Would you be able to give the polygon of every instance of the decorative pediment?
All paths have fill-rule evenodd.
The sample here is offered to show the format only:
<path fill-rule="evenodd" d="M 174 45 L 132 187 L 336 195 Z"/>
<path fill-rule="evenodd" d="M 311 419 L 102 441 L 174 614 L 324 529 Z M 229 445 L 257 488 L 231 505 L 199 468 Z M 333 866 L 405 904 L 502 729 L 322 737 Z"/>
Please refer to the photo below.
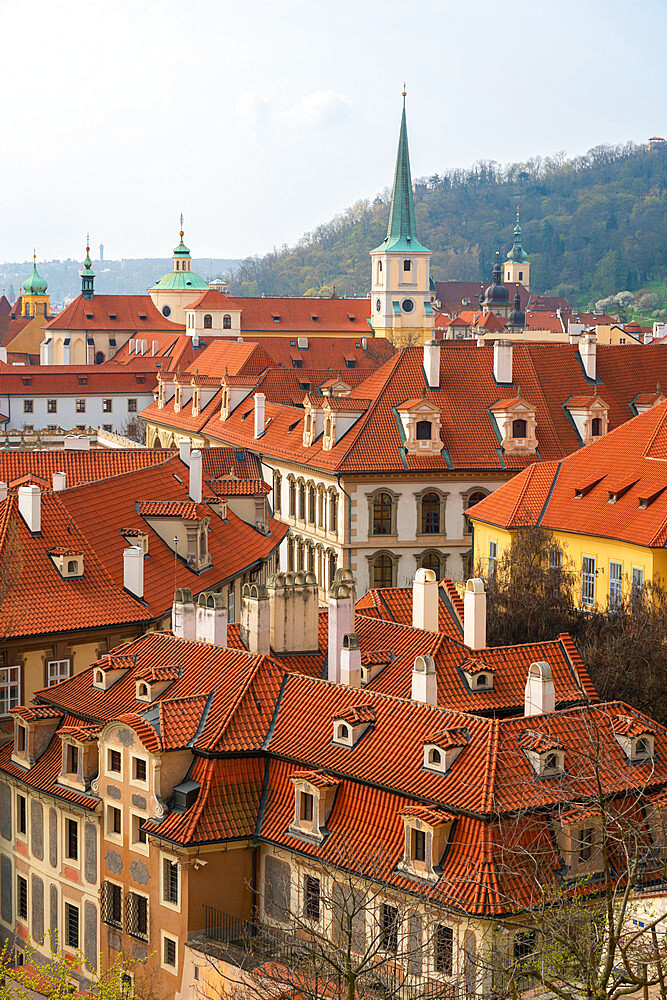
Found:
<path fill-rule="evenodd" d="M 396 408 L 400 419 L 405 438 L 404 446 L 408 454 L 439 454 L 444 446 L 441 437 L 441 415 L 439 407 L 426 398 L 409 399 Z"/>
<path fill-rule="evenodd" d="M 490 410 L 500 436 L 502 449 L 507 453 L 534 454 L 538 446 L 536 431 L 536 408 L 529 402 L 520 396 L 510 399 L 501 399 L 491 406 Z"/>
<path fill-rule="evenodd" d="M 564 404 L 573 421 L 583 445 L 604 435 L 608 432 L 608 417 L 609 407 L 605 400 L 595 394 L 590 396 L 573 396 Z"/>

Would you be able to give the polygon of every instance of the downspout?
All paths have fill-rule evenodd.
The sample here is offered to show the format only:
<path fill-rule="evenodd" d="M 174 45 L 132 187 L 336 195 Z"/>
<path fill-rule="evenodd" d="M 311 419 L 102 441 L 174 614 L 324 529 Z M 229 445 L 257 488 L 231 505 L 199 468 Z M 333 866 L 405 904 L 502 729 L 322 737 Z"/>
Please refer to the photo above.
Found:
<path fill-rule="evenodd" d="M 336 472 L 338 487 L 347 498 L 348 500 L 348 538 L 349 542 L 348 551 L 348 569 L 351 570 L 351 565 L 352 561 L 351 556 L 351 508 L 352 500 L 350 495 L 341 484 L 340 472 Z"/>

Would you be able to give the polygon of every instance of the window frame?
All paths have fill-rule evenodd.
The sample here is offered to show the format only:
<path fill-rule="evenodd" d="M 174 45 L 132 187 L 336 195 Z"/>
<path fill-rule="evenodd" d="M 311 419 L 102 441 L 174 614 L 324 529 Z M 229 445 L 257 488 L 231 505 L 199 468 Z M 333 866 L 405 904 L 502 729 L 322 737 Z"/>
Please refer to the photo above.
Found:
<path fill-rule="evenodd" d="M 27 804 L 28 800 L 26 795 L 16 790 L 16 836 L 27 841 Z"/>
<path fill-rule="evenodd" d="M 130 777 L 131 784 L 144 788 L 148 788 L 149 764 L 148 758 L 134 754 L 132 754 L 130 767 L 131 779 Z M 139 778 L 136 773 L 136 766 L 137 762 L 143 764 L 145 773 L 143 778 Z"/>
<path fill-rule="evenodd" d="M 65 815 L 64 820 L 63 853 L 65 862 L 73 862 L 80 863 L 80 850 L 79 821 L 76 817 Z M 69 852 L 74 844 L 74 853 Z"/>
<path fill-rule="evenodd" d="M 105 878 L 102 883 L 101 891 L 102 895 L 100 911 L 100 915 L 101 921 L 109 926 L 122 930 L 124 922 L 123 889 L 123 885 L 109 878 Z M 109 888 L 113 891 L 113 902 L 117 902 L 118 906 L 118 914 L 117 918 L 109 914 L 110 893 Z"/>
<path fill-rule="evenodd" d="M 399 927 L 399 915 L 398 908 L 392 904 L 382 901 L 380 904 L 379 925 L 379 940 L 381 949 L 389 954 L 397 955 L 398 951 Z M 389 911 L 393 912 L 394 916 L 392 919 Z"/>
<path fill-rule="evenodd" d="M 116 780 L 123 781 L 123 753 L 115 747 L 109 747 L 106 748 L 106 760 L 105 773 L 109 776 L 116 778 Z M 111 766 L 111 762 L 115 754 L 118 758 L 119 766 L 117 769 Z"/>
<path fill-rule="evenodd" d="M 163 969 L 175 975 L 178 975 L 178 939 L 171 934 L 161 930 L 160 964 Z M 166 962 L 166 951 L 167 941 L 174 945 L 174 964 Z"/>
<path fill-rule="evenodd" d="M 138 940 L 148 942 L 150 937 L 150 896 L 146 893 L 140 892 L 133 888 L 126 893 L 125 904 L 125 930 L 128 935 Z M 129 898 L 133 895 L 136 899 L 145 901 L 145 910 L 146 930 L 144 935 L 137 927 L 131 930 L 131 917 L 133 910 Z M 136 913 L 140 912 L 137 907 Z"/>
<path fill-rule="evenodd" d="M 75 413 L 86 413 L 86 398 L 75 398 Z"/>
<path fill-rule="evenodd" d="M 322 903 L 321 880 L 319 877 L 310 873 L 304 873 L 303 892 L 304 892 L 303 903 L 303 916 L 314 923 L 319 923 L 322 913 Z M 316 883 L 316 892 L 312 891 Z"/>
<path fill-rule="evenodd" d="M 619 561 L 609 560 L 609 588 L 608 597 L 610 610 L 616 610 L 622 605 L 623 595 L 623 563 Z"/>
<path fill-rule="evenodd" d="M 19 664 L 0 667 L 0 717 L 9 715 L 10 709 L 17 707 L 22 703 L 23 683 L 22 668 Z M 2 711 L 2 693 L 6 694 L 4 700 L 6 707 L 6 711 Z"/>
<path fill-rule="evenodd" d="M 160 898 L 162 905 L 178 912 L 181 912 L 181 875 L 177 857 L 171 854 L 160 852 Z M 166 897 L 165 892 L 166 885 L 165 880 L 165 866 L 167 862 L 175 869 L 176 899 L 175 901 Z M 171 883 L 172 875 L 170 871 L 170 885 Z"/>
<path fill-rule="evenodd" d="M 142 823 L 148 818 L 147 814 L 132 811 L 130 814 L 130 848 L 134 851 L 148 856 L 150 850 L 148 841 L 147 832 L 143 831 L 144 841 L 138 839 L 142 832 L 140 828 Z"/>
<path fill-rule="evenodd" d="M 582 607 L 591 608 L 595 608 L 596 592 L 596 561 L 595 557 L 587 556 L 582 556 L 581 581 L 581 603 Z"/>
<path fill-rule="evenodd" d="M 435 927 L 433 957 L 434 971 L 442 975 L 449 976 L 453 975 L 454 967 L 454 935 L 453 928 L 445 924 L 438 923 Z"/>
<path fill-rule="evenodd" d="M 46 663 L 46 686 L 50 687 L 60 683 L 65 680 L 69 679 L 72 675 L 71 670 L 71 658 L 48 660 Z M 55 675 L 55 680 L 52 675 L 51 670 L 52 666 L 58 668 Z M 62 669 L 64 665 L 66 669 L 66 674 Z"/>
<path fill-rule="evenodd" d="M 57 402 L 58 402 L 57 398 L 47 399 L 47 413 L 57 413 Z"/>
<path fill-rule="evenodd" d="M 81 913 L 80 906 L 70 900 L 63 900 L 63 931 L 64 947 L 77 951 L 79 950 L 81 938 Z M 69 921 L 70 912 L 76 913 L 76 943 L 72 944 L 69 937 L 70 931 L 70 919 Z"/>
<path fill-rule="evenodd" d="M 106 802 L 104 811 L 105 827 L 105 838 L 117 842 L 123 842 L 123 809 L 122 805 L 116 805 L 112 803 Z M 115 831 L 116 819 L 118 817 L 119 830 Z"/>
<path fill-rule="evenodd" d="M 16 872 L 16 919 L 21 920 L 28 921 L 29 907 L 29 881 L 26 875 Z M 22 900 L 21 883 L 25 886 L 24 901 L 25 905 L 24 908 L 19 906 Z"/>

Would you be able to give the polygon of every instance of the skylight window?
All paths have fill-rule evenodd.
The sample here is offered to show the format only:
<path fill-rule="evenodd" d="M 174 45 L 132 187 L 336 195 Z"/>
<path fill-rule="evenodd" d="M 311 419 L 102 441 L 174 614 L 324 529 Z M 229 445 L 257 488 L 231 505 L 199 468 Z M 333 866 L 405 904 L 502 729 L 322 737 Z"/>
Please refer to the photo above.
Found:
<path fill-rule="evenodd" d="M 288 433 L 293 431 L 298 425 L 300 421 L 297 421 L 288 426 Z"/>

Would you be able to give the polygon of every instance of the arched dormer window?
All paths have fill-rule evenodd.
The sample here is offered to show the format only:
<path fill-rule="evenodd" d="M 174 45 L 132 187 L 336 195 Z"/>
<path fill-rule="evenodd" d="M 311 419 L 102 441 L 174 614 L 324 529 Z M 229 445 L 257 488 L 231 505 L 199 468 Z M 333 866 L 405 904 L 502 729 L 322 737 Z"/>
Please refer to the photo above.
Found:
<path fill-rule="evenodd" d="M 204 321 L 203 325 L 204 329 L 212 329 L 212 314 L 205 314 Z"/>
<path fill-rule="evenodd" d="M 512 437 L 516 439 L 519 438 L 526 438 L 527 434 L 527 423 L 525 419 L 521 418 L 517 418 L 512 421 Z"/>
<path fill-rule="evenodd" d="M 337 738 L 341 740 L 349 740 L 349 729 L 347 725 L 341 722 L 337 728 Z"/>
<path fill-rule="evenodd" d="M 429 764 L 439 766 L 442 762 L 442 756 L 440 751 L 436 748 L 431 748 L 428 752 L 428 760 Z"/>
<path fill-rule="evenodd" d="M 144 682 L 140 682 L 137 686 L 137 698 L 148 698 L 148 685 Z"/>
<path fill-rule="evenodd" d="M 78 563 L 74 560 L 69 560 L 67 566 L 67 570 L 68 574 L 76 574 L 78 570 Z"/>
<path fill-rule="evenodd" d="M 635 745 L 635 756 L 638 758 L 644 758 L 652 755 L 652 749 L 649 740 L 644 737 L 638 739 Z"/>
<path fill-rule="evenodd" d="M 481 688 L 487 686 L 487 678 L 485 674 L 480 674 L 476 680 L 476 685 Z"/>
<path fill-rule="evenodd" d="M 550 753 L 546 755 L 544 764 L 545 770 L 552 771 L 558 769 L 558 756 L 554 753 Z"/>
<path fill-rule="evenodd" d="M 594 417 L 591 422 L 591 436 L 596 437 L 602 436 L 602 419 L 599 417 Z"/>
<path fill-rule="evenodd" d="M 416 423 L 416 440 L 432 440 L 432 424 L 430 420 L 421 420 Z"/>
<path fill-rule="evenodd" d="M 95 670 L 95 685 L 99 687 L 104 687 L 104 674 L 102 670 Z"/>
<path fill-rule="evenodd" d="M 231 315 L 225 314 L 223 317 L 223 329 L 231 329 L 232 325 L 231 319 Z"/>

